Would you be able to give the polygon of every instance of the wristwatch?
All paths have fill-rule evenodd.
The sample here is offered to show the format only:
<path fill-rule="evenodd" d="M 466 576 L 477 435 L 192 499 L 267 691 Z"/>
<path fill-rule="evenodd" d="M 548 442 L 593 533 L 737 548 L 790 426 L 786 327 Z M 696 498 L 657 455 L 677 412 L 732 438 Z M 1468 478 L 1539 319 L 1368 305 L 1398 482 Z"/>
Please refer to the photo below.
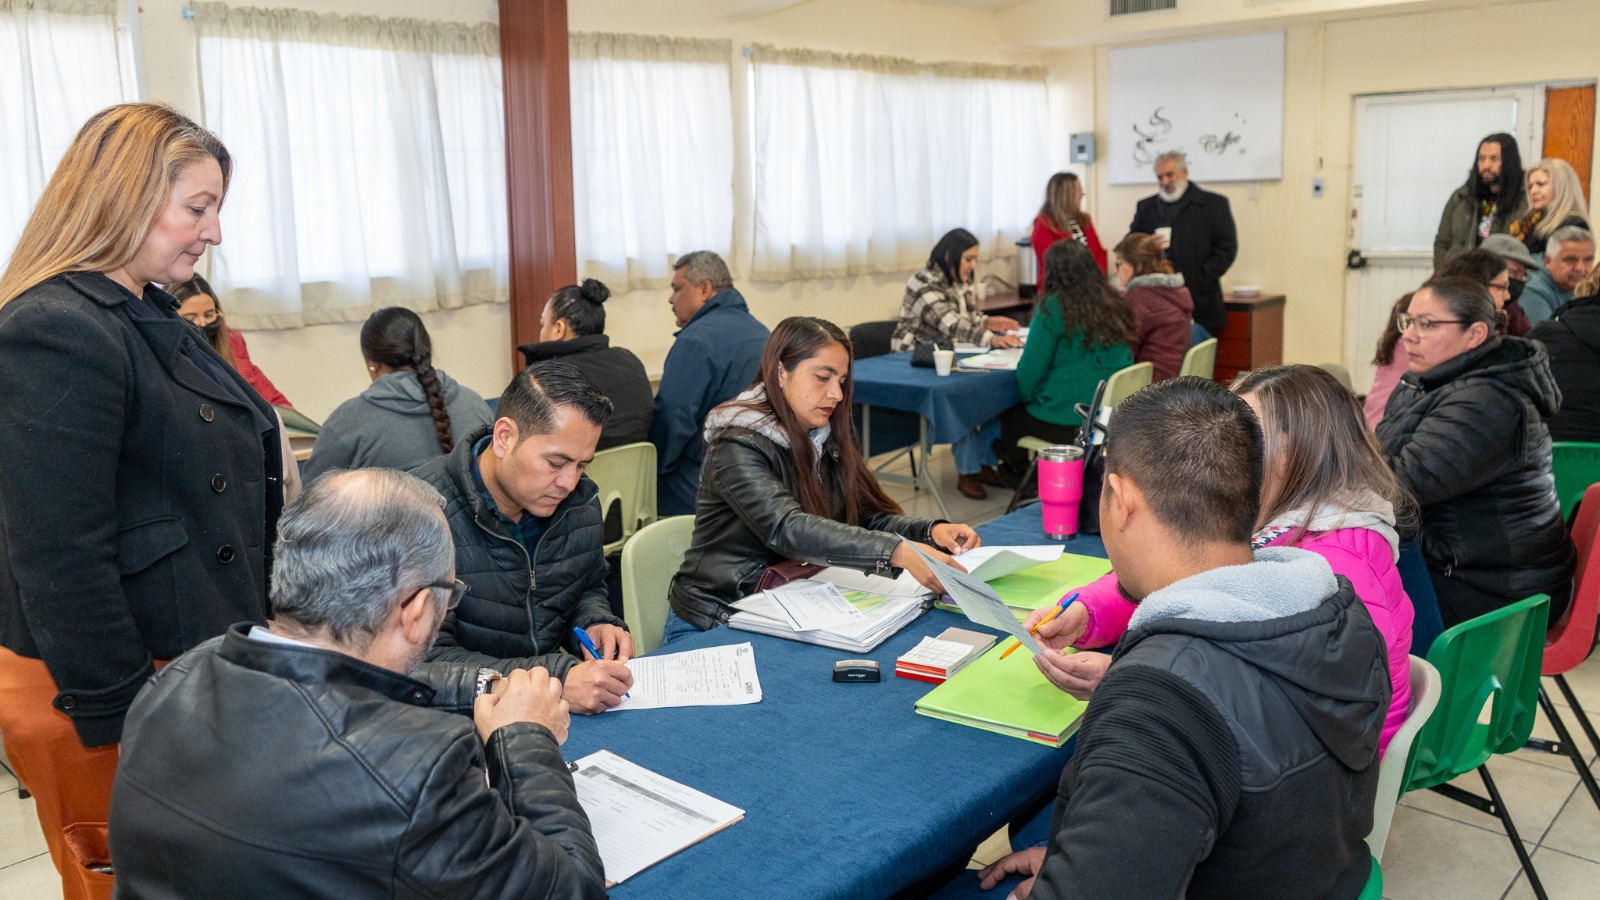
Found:
<path fill-rule="evenodd" d="M 483 667 L 478 670 L 476 681 L 475 699 L 492 692 L 494 683 L 504 678 L 500 672 L 491 668 Z"/>

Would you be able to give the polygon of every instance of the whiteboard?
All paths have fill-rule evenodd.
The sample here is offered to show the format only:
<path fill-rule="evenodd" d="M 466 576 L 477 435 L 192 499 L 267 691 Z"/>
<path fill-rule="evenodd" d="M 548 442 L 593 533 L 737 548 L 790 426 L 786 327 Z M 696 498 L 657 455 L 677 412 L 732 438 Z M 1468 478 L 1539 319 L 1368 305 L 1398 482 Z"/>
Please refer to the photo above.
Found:
<path fill-rule="evenodd" d="M 1111 184 L 1153 184 L 1154 157 L 1171 150 L 1187 152 L 1191 176 L 1198 182 L 1274 180 L 1282 179 L 1285 45 L 1284 32 L 1268 33 L 1116 49 L 1108 52 L 1109 159 Z"/>

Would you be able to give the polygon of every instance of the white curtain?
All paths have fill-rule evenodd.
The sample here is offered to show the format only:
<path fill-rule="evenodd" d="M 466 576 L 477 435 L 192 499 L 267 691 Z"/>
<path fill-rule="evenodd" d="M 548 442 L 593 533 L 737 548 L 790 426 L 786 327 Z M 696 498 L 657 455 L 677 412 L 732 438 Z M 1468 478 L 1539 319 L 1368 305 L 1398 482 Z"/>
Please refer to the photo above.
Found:
<path fill-rule="evenodd" d="M 361 321 L 377 307 L 396 305 L 422 311 L 507 299 L 508 247 L 502 87 L 497 28 L 437 22 L 238 8 L 195 2 L 205 123 L 226 143 L 235 159 L 234 177 L 223 213 L 223 243 L 212 251 L 212 276 L 231 321 L 245 328 L 287 328 L 316 323 Z"/>
<path fill-rule="evenodd" d="M 570 36 L 573 163 L 577 255 L 584 275 L 605 281 L 614 291 L 662 287 L 669 282 L 675 257 L 691 250 L 710 249 L 728 258 L 732 242 L 734 130 L 730 87 L 731 42 L 628 35 L 575 33 Z"/>
<path fill-rule="evenodd" d="M 0 0 L 0 269 L 9 257 L 37 198 L 75 134 L 93 113 L 128 98 L 130 83 L 125 87 L 113 0 Z"/>
<path fill-rule="evenodd" d="M 921 267 L 937 238 L 952 228 L 965 227 L 979 237 L 985 257 L 1009 251 L 1008 242 L 1028 231 L 1050 173 L 1047 144 L 1045 74 L 1043 68 L 955 64 L 920 64 L 898 59 L 779 49 L 759 44 L 751 49 L 754 74 L 754 277 L 775 279 L 897 272 Z"/>

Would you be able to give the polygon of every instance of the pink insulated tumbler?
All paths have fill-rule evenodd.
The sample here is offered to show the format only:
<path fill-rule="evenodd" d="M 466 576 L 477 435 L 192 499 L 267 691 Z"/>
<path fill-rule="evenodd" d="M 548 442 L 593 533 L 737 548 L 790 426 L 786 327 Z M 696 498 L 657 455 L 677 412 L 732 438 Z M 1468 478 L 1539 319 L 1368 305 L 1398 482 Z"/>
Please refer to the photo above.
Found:
<path fill-rule="evenodd" d="M 1044 534 L 1050 539 L 1064 541 L 1074 538 L 1078 530 L 1079 506 L 1083 492 L 1084 451 L 1077 446 L 1053 445 L 1038 451 L 1038 491 L 1041 502 Z"/>

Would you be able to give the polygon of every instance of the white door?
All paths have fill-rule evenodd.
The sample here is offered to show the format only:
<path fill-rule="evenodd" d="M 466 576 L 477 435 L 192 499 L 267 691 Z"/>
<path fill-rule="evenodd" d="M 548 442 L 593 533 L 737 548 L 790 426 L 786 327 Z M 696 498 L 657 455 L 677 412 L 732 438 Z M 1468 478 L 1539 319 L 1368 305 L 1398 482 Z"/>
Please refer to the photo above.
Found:
<path fill-rule="evenodd" d="M 1396 300 L 1425 281 L 1432 272 L 1432 245 L 1444 207 L 1451 193 L 1465 181 L 1479 142 L 1490 133 L 1507 132 L 1516 136 L 1525 168 L 1538 159 L 1537 148 L 1542 147 L 1542 90 L 1531 85 L 1479 89 L 1356 96 L 1355 100 L 1352 244 L 1365 261 L 1365 267 L 1348 270 L 1346 292 L 1345 363 L 1359 392 L 1371 385 L 1374 350 Z"/>

